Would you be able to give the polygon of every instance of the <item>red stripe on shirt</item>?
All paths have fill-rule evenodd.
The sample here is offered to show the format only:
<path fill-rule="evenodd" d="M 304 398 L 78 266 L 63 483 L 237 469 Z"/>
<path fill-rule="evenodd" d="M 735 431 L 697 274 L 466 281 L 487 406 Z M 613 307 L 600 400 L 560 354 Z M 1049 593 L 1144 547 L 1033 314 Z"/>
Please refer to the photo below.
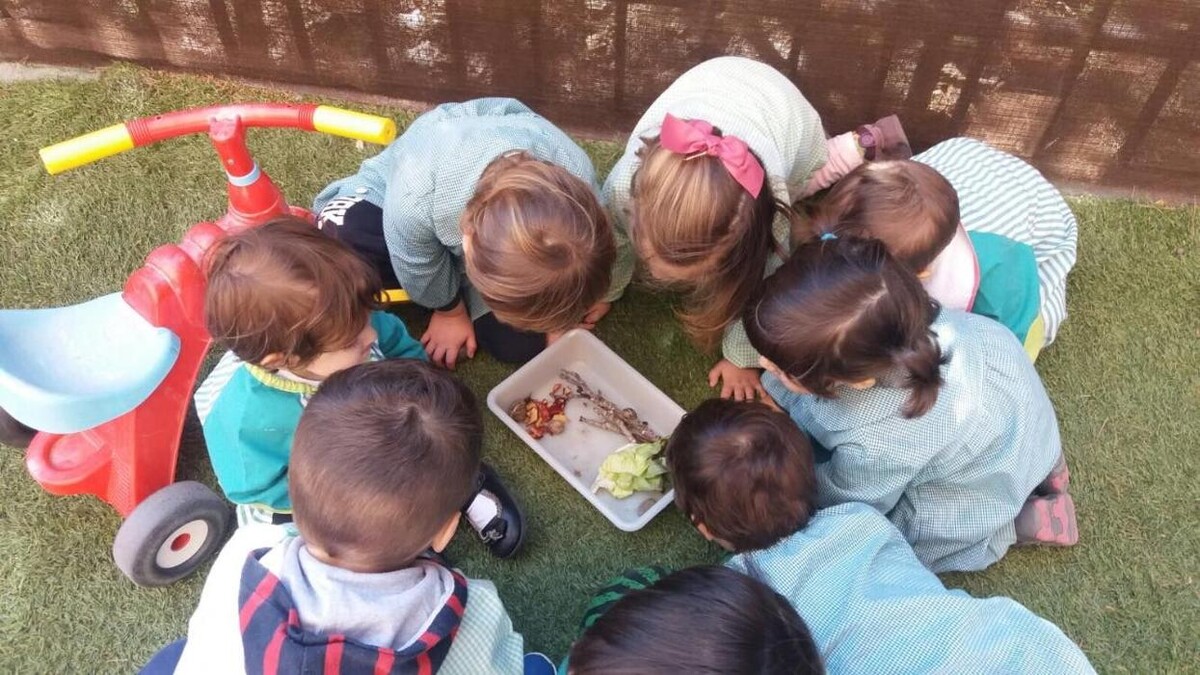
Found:
<path fill-rule="evenodd" d="M 285 624 L 280 624 L 274 633 L 264 653 L 263 662 L 263 671 L 264 675 L 277 675 L 282 647 L 285 635 Z"/>
<path fill-rule="evenodd" d="M 374 671 L 374 675 L 386 675 L 390 672 L 394 662 L 395 656 L 393 652 L 389 650 L 381 649 L 377 651 L 379 654 L 376 660 Z"/>
<path fill-rule="evenodd" d="M 461 618 L 464 612 L 464 607 L 462 603 L 456 595 L 451 595 L 446 603 L 458 617 Z"/>
<path fill-rule="evenodd" d="M 418 675 L 432 675 L 433 672 L 431 660 L 427 653 L 423 652 L 417 656 Z"/>
<path fill-rule="evenodd" d="M 342 657 L 344 642 L 344 636 L 340 634 L 329 635 L 325 653 L 324 666 L 324 675 L 339 675 L 340 671 L 340 662 Z"/>
<path fill-rule="evenodd" d="M 240 629 L 243 633 L 247 628 L 254 615 L 262 604 L 266 601 L 275 588 L 279 581 L 278 577 L 272 574 L 266 574 L 240 611 L 239 616 Z"/>

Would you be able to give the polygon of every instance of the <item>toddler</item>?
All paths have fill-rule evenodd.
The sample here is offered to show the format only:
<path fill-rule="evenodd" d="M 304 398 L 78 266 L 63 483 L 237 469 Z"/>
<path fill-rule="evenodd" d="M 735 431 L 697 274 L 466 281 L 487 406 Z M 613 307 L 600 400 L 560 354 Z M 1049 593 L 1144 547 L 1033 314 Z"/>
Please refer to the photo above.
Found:
<path fill-rule="evenodd" d="M 1009 598 L 977 599 L 960 590 L 949 590 L 917 558 L 900 531 L 872 507 L 853 501 L 818 510 L 810 441 L 787 417 L 757 402 L 738 402 L 715 399 L 704 402 L 684 418 L 667 443 L 666 458 L 675 489 L 676 503 L 706 538 L 737 554 L 726 565 L 761 581 L 786 598 L 806 622 L 826 667 L 832 673 L 1094 673 L 1082 651 L 1055 626 Z"/>
<path fill-rule="evenodd" d="M 572 675 L 635 673 L 639 675 L 665 675 L 678 673 L 724 675 L 818 675 L 824 672 L 821 659 L 808 628 L 788 600 L 763 583 L 725 567 L 709 566 L 689 568 L 663 577 L 650 586 L 628 592 L 603 613 L 573 646 L 569 657 L 568 672 Z"/>
<path fill-rule="evenodd" d="M 376 273 L 350 249 L 299 218 L 285 217 L 221 240 L 209 253 L 205 320 L 214 340 L 229 350 L 196 392 L 195 401 L 214 471 L 226 496 L 238 506 L 238 522 L 286 523 L 291 520 L 289 468 L 293 436 L 305 406 L 324 380 L 335 373 L 368 360 L 426 358 L 421 345 L 411 338 L 397 316 L 373 310 L 381 287 Z M 519 548 L 523 534 L 523 517 L 494 471 L 484 465 L 474 497 L 464 508 L 469 521 L 494 554 L 507 558 Z"/>
<path fill-rule="evenodd" d="M 1066 278 L 1076 261 L 1077 221 L 1059 192 L 1032 166 L 973 139 L 957 138 L 939 144 L 909 160 L 878 162 L 858 167 L 833 187 L 817 211 L 820 231 L 879 238 L 896 258 L 916 273 L 931 296 L 945 307 L 973 312 L 995 319 L 1013 331 L 1034 360 L 1043 347 L 1053 341 L 1066 314 Z"/>
<path fill-rule="evenodd" d="M 800 246 L 747 307 L 745 323 L 750 340 L 762 355 L 765 388 L 784 410 L 831 455 L 816 468 L 821 506 L 863 501 L 887 515 L 911 544 L 918 558 L 934 572 L 980 570 L 1000 559 L 1014 542 L 1074 545 L 1078 536 L 1054 409 L 1032 364 L 1009 330 L 985 317 L 937 307 L 912 272 L 893 259 L 879 241 L 830 236 Z"/>
<path fill-rule="evenodd" d="M 416 304 L 434 311 L 422 342 L 434 362 L 454 368 L 462 353 L 471 358 L 479 345 L 502 362 L 524 362 L 539 352 L 558 334 L 575 326 L 593 327 L 627 285 L 632 269 L 632 254 L 617 255 L 618 244 L 596 194 L 594 170 L 586 153 L 556 127 L 515 99 L 491 98 L 443 105 L 419 117 L 385 151 L 363 163 L 358 173 L 334 182 L 317 195 L 313 209 L 323 230 L 333 233 L 369 260 L 388 287 L 403 287 Z"/>
<path fill-rule="evenodd" d="M 312 672 L 440 673 L 521 673 L 523 646 L 491 582 L 470 580 L 426 552 L 440 552 L 454 535 L 461 505 L 475 492 L 484 426 L 472 394 L 460 381 L 422 361 L 391 360 L 355 366 L 332 375 L 313 396 L 297 428 L 289 472 L 298 536 L 261 523 L 238 529 L 214 563 L 193 616 L 176 673 L 289 673 Z"/>
<path fill-rule="evenodd" d="M 722 397 L 747 398 L 760 393 L 757 352 L 748 344 L 738 318 L 747 300 L 764 276 L 777 268 L 789 250 L 794 201 L 828 185 L 866 159 L 912 155 L 894 116 L 827 141 L 818 113 L 784 75 L 767 65 L 742 57 L 720 57 L 699 64 L 674 81 L 641 117 L 602 191 L 618 232 L 627 230 L 652 279 L 687 291 L 681 318 L 690 337 L 704 350 L 720 344 L 723 358 L 709 373 L 710 387 L 722 382 Z"/>

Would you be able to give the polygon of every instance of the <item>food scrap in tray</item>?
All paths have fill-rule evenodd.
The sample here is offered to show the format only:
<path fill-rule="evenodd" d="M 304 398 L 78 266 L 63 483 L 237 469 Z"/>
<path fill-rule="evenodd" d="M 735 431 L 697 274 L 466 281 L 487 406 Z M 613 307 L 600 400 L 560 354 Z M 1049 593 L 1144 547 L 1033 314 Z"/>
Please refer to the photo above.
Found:
<path fill-rule="evenodd" d="M 547 434 L 554 435 L 562 433 L 568 421 L 564 408 L 574 394 L 570 388 L 560 383 L 556 383 L 550 393 L 550 399 L 535 399 L 531 396 L 517 402 L 510 408 L 509 413 L 515 421 L 524 425 L 527 432 L 535 439 L 540 439 Z"/>
<path fill-rule="evenodd" d="M 665 439 L 651 428 L 633 408 L 621 408 L 592 387 L 575 371 L 563 370 L 558 375 L 564 382 L 556 382 L 551 389 L 549 399 L 527 397 L 513 404 L 508 412 L 535 439 L 562 433 L 569 421 L 565 411 L 568 401 L 574 398 L 586 400 L 596 417 L 579 416 L 579 422 L 619 435 L 628 441 L 604 459 L 592 488 L 594 493 L 604 489 L 620 500 L 639 492 L 664 493 L 667 480 L 666 469 L 661 457 Z M 639 510 L 649 509 L 644 502 Z"/>

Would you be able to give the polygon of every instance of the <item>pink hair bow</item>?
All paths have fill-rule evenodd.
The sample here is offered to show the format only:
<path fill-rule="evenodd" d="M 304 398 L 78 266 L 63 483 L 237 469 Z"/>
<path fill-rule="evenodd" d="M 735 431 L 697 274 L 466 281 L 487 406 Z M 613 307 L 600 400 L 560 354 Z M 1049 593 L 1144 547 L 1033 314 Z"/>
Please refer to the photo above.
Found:
<path fill-rule="evenodd" d="M 734 136 L 719 136 L 714 134 L 712 125 L 702 120 L 681 120 L 668 113 L 665 117 L 660 134 L 660 144 L 669 151 L 679 154 L 694 155 L 701 153 L 719 158 L 730 175 L 754 198 L 758 197 L 762 187 L 765 172 L 744 141 Z"/>

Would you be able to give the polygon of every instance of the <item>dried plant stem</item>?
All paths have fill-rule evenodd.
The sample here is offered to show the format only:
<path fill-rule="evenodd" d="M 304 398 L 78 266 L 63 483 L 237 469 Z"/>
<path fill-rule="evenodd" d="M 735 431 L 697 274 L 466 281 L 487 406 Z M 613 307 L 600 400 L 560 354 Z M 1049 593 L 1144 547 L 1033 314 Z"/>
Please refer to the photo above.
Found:
<path fill-rule="evenodd" d="M 642 443 L 651 442 L 659 439 L 660 435 L 655 432 L 640 418 L 635 410 L 631 408 L 622 409 L 603 396 L 601 392 L 593 389 L 578 373 L 568 370 L 561 370 L 560 377 L 574 388 L 576 397 L 587 400 L 599 416 L 598 420 L 580 416 L 580 421 L 595 427 L 619 434 L 631 442 Z"/>

